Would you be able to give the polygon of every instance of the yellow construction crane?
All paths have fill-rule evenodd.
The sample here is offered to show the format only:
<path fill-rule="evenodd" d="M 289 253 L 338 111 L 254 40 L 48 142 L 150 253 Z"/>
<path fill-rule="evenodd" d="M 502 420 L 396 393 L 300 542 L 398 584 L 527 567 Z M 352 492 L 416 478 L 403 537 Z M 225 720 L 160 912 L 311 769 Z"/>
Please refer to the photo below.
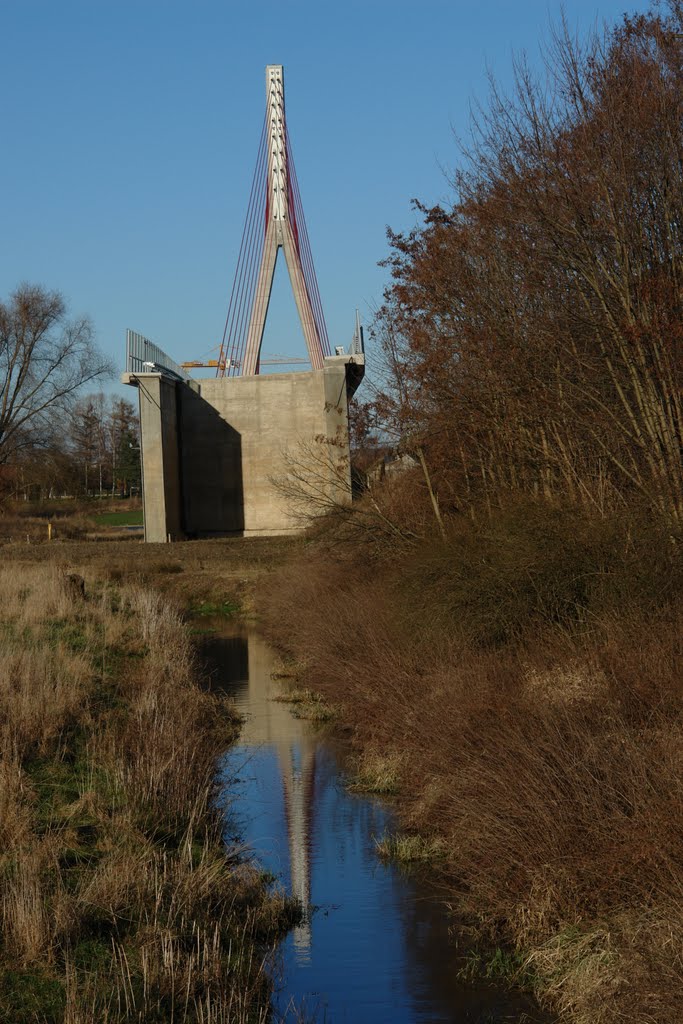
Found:
<path fill-rule="evenodd" d="M 180 365 L 183 369 L 210 367 L 216 367 L 220 364 L 218 360 L 208 360 L 204 361 L 200 360 L 189 361 L 181 362 Z"/>
<path fill-rule="evenodd" d="M 278 355 L 260 360 L 260 365 L 284 365 L 309 364 L 309 359 L 300 357 L 289 357 Z M 220 366 L 226 368 L 221 360 L 193 360 L 179 363 L 183 369 L 204 368 L 216 368 Z"/>

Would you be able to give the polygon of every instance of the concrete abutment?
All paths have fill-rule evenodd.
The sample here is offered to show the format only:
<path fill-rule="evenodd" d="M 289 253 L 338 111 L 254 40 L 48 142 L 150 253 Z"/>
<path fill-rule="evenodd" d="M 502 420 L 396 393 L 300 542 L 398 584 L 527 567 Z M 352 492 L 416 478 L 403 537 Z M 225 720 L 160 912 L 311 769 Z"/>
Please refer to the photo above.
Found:
<path fill-rule="evenodd" d="M 352 501 L 348 428 L 348 403 L 365 373 L 363 355 L 326 357 L 322 370 L 207 379 L 187 382 L 165 372 L 126 373 L 121 380 L 139 388 L 145 540 L 151 542 L 224 535 L 273 535 L 299 532 L 315 513 Z"/>

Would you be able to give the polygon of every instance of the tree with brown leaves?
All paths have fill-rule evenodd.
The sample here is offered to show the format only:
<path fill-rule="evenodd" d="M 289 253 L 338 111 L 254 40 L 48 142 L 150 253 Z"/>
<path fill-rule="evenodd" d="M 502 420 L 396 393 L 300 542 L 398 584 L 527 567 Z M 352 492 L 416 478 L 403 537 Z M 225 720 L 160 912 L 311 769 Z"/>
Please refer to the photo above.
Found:
<path fill-rule="evenodd" d="M 377 329 L 396 372 L 385 404 L 410 415 L 404 432 L 419 441 L 439 500 L 447 514 L 483 499 L 498 502 L 511 490 L 580 501 L 602 511 L 635 495 L 659 513 L 680 521 L 683 517 L 683 404 L 681 400 L 683 321 L 683 21 L 680 4 L 672 3 L 664 15 L 657 10 L 629 19 L 580 44 L 563 24 L 546 55 L 547 79 L 536 81 L 524 62 L 517 62 L 514 95 L 505 97 L 494 85 L 489 105 L 476 117 L 467 166 L 455 175 L 452 208 L 420 209 L 424 225 L 407 235 L 390 234 L 392 280 L 378 318 Z"/>

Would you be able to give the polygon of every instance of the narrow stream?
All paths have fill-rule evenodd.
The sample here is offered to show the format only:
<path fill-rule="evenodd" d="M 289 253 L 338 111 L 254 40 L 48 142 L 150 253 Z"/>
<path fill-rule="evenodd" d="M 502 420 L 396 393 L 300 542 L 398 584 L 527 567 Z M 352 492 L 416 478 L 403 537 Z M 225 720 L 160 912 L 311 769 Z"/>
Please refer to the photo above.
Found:
<path fill-rule="evenodd" d="M 331 1024 L 411 1024 L 532 1022 L 544 1020 L 525 998 L 490 985 L 467 985 L 457 978 L 457 956 L 435 885 L 416 874 L 382 862 L 375 853 L 374 839 L 393 828 L 391 808 L 380 800 L 349 794 L 344 788 L 341 767 L 343 753 L 293 714 L 289 705 L 274 700 L 280 688 L 271 678 L 275 659 L 266 644 L 252 631 L 237 635 L 211 638 L 202 647 L 213 672 L 213 685 L 230 692 L 245 720 L 239 744 L 228 752 L 220 769 L 227 793 L 226 842 L 247 844 L 258 861 L 305 909 L 304 919 L 282 942 L 275 979 L 274 1014 L 276 1022 L 315 1021 Z"/>

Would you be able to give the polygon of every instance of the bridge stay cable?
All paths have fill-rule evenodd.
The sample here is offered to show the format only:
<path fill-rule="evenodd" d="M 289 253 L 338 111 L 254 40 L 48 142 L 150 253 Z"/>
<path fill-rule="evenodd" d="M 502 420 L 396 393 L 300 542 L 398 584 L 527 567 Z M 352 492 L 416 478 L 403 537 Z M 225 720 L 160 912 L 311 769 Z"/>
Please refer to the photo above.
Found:
<path fill-rule="evenodd" d="M 290 172 L 291 192 L 293 200 L 293 207 L 297 225 L 297 239 L 308 291 L 313 309 L 313 313 L 324 354 L 329 356 L 331 351 L 311 248 L 303 206 L 300 193 L 289 133 L 286 131 L 288 162 Z"/>
<path fill-rule="evenodd" d="M 247 298 L 253 291 L 253 281 L 250 282 L 250 269 L 254 261 L 254 251 L 261 233 L 258 228 L 259 216 L 262 212 L 264 201 L 263 190 L 263 176 L 266 164 L 267 117 L 264 118 L 243 232 L 240 247 L 237 266 L 230 296 L 218 362 L 219 370 L 227 364 L 232 368 L 238 362 L 240 330 L 244 307 L 249 305 Z"/>
<path fill-rule="evenodd" d="M 266 190 L 265 181 L 268 147 L 266 134 L 258 170 L 257 188 L 250 227 L 250 238 L 246 258 L 246 286 L 243 292 L 235 332 L 235 356 L 230 375 L 239 375 L 244 355 L 244 341 L 248 327 L 250 311 L 254 303 L 255 292 L 257 284 L 259 267 L 262 261 L 265 238 L 262 225 L 265 219 Z"/>

